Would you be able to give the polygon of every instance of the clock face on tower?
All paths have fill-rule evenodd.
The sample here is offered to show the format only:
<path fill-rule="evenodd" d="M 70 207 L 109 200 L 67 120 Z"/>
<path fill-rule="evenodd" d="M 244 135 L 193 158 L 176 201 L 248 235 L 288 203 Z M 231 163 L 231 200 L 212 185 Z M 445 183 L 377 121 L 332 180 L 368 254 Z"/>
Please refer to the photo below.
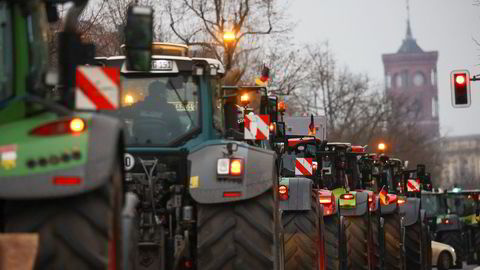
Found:
<path fill-rule="evenodd" d="M 413 79 L 413 82 L 415 86 L 420 86 L 424 85 L 425 81 L 425 76 L 420 72 L 416 72 Z"/>

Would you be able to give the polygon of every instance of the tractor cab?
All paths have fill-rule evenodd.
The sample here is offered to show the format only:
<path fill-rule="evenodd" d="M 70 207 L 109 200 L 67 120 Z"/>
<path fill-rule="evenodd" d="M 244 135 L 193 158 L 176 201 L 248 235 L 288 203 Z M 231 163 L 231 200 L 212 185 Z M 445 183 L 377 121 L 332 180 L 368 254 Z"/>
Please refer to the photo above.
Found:
<path fill-rule="evenodd" d="M 189 139 L 196 138 L 197 143 L 203 139 L 215 137 L 223 130 L 223 118 L 221 104 L 222 89 L 219 87 L 218 78 L 224 71 L 219 60 L 188 57 L 188 46 L 164 43 L 153 43 L 152 48 L 152 57 L 150 70 L 145 72 L 131 69 L 125 60 L 126 56 L 116 56 L 101 60 L 108 66 L 115 66 L 121 69 L 121 82 L 123 89 L 120 109 L 114 112 L 125 124 L 124 135 L 127 147 L 180 147 L 188 142 L 195 144 Z"/>

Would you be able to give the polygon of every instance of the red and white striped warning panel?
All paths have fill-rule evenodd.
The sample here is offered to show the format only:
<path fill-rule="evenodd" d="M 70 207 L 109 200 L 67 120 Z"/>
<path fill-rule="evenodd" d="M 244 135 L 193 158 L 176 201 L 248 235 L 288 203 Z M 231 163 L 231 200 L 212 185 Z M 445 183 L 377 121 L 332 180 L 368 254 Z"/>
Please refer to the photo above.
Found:
<path fill-rule="evenodd" d="M 270 122 L 269 115 L 256 115 L 252 114 L 250 115 L 245 115 L 244 120 L 244 139 L 249 140 L 265 140 L 269 138 L 269 126 Z"/>
<path fill-rule="evenodd" d="M 419 192 L 420 190 L 420 183 L 418 182 L 414 179 L 408 179 L 407 184 L 407 191 L 410 192 Z"/>
<path fill-rule="evenodd" d="M 296 158 L 295 169 L 295 175 L 298 176 L 311 176 L 313 172 L 313 162 L 312 158 Z"/>
<path fill-rule="evenodd" d="M 103 67 L 79 66 L 76 71 L 76 85 L 75 104 L 77 109 L 94 110 L 112 110 L 118 108 L 120 101 L 120 69 Z"/>

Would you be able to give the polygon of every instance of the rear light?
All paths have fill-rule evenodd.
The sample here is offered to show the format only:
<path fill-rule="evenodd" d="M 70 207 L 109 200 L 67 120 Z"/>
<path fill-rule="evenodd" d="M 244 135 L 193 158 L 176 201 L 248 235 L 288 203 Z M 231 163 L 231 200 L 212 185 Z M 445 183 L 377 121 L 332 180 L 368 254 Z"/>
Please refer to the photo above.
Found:
<path fill-rule="evenodd" d="M 453 224 L 456 222 L 454 220 L 446 218 L 444 218 L 443 220 L 442 218 L 442 223 L 445 224 Z"/>
<path fill-rule="evenodd" d="M 345 194 L 342 194 L 340 197 L 341 199 L 346 200 L 350 200 L 354 199 L 354 195 L 349 193 Z"/>
<path fill-rule="evenodd" d="M 279 194 L 280 200 L 288 200 L 288 187 L 284 185 L 280 185 L 278 188 L 278 192 Z"/>
<path fill-rule="evenodd" d="M 230 165 L 230 174 L 234 176 L 239 176 L 241 175 L 243 170 L 242 161 L 241 159 L 232 159 Z"/>
<path fill-rule="evenodd" d="M 241 197 L 242 195 L 242 193 L 240 192 L 224 192 L 223 195 L 223 197 L 230 198 L 237 197 Z"/>
<path fill-rule="evenodd" d="M 274 124 L 276 123 L 270 123 L 269 127 L 269 131 L 271 132 L 275 132 L 276 125 Z"/>
<path fill-rule="evenodd" d="M 217 174 L 220 175 L 228 175 L 230 170 L 230 160 L 227 158 L 222 158 L 217 160 Z"/>
<path fill-rule="evenodd" d="M 373 202 L 373 194 L 368 194 L 368 201 L 369 203 Z"/>
<path fill-rule="evenodd" d="M 82 178 L 78 177 L 74 177 L 58 176 L 59 177 L 54 177 L 53 182 L 54 185 L 63 185 L 67 186 L 72 185 L 78 185 L 82 183 Z"/>
<path fill-rule="evenodd" d="M 352 146 L 351 149 L 352 152 L 355 153 L 363 153 L 365 152 L 365 148 L 361 146 Z"/>
<path fill-rule="evenodd" d="M 407 201 L 407 199 L 405 198 L 398 198 L 397 200 L 397 204 L 400 205 L 402 205 L 406 203 Z"/>
<path fill-rule="evenodd" d="M 318 167 L 318 163 L 315 161 L 312 162 L 312 167 L 313 171 L 316 171 Z"/>
<path fill-rule="evenodd" d="M 85 131 L 87 127 L 86 123 L 83 119 L 79 118 L 69 118 L 61 120 L 44 124 L 30 131 L 30 135 L 39 136 L 52 136 L 70 134 L 77 135 Z"/>
<path fill-rule="evenodd" d="M 319 202 L 322 204 L 331 204 L 332 202 L 332 197 L 330 196 L 320 196 L 319 198 Z"/>
<path fill-rule="evenodd" d="M 243 160 L 241 159 L 237 159 L 221 158 L 217 160 L 217 175 L 224 176 L 241 176 L 243 173 Z"/>

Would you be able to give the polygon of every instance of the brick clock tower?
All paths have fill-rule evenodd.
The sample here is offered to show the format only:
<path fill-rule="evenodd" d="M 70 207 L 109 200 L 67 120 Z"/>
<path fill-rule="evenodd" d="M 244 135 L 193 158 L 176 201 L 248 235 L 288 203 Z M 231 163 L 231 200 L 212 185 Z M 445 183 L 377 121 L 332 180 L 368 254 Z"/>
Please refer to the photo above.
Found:
<path fill-rule="evenodd" d="M 433 138 L 439 136 L 438 96 L 437 79 L 437 69 L 438 51 L 423 51 L 419 46 L 413 37 L 410 25 L 410 20 L 408 17 L 406 37 L 397 53 L 389 54 L 383 54 L 382 58 L 384 66 L 386 95 L 395 99 L 394 104 L 401 106 L 400 110 L 406 113 L 405 121 L 415 121 L 418 129 L 425 135 Z"/>

